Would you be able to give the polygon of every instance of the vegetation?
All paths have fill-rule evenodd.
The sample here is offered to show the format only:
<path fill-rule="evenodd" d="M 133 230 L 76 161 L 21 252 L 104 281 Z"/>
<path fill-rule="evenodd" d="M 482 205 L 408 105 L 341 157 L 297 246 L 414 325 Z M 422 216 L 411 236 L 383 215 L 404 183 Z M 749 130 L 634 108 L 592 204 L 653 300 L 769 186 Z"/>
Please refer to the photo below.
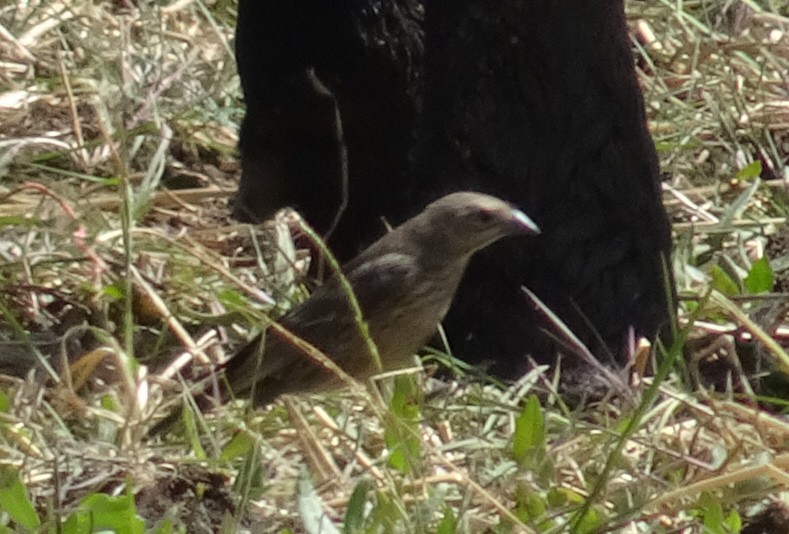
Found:
<path fill-rule="evenodd" d="M 227 0 L 163 2 L 64 0 L 20 0 L 0 7 L 0 366 L 0 531 L 234 532 L 245 529 L 257 532 L 737 532 L 748 522 L 784 517 L 789 465 L 787 409 L 789 252 L 789 77 L 789 8 L 779 0 L 708 1 L 631 0 L 628 9 L 651 126 L 666 175 L 664 200 L 674 220 L 680 332 L 673 347 L 655 347 L 656 375 L 636 382 L 631 393 L 580 408 L 568 407 L 554 392 L 555 372 L 539 368 L 513 385 L 465 379 L 459 366 L 456 379 L 438 388 L 417 369 L 384 384 L 387 395 L 359 391 L 288 399 L 255 413 L 239 402 L 204 415 L 193 410 L 177 376 L 200 362 L 219 361 L 268 320 L 305 296 L 306 252 L 290 230 L 298 217 L 288 212 L 262 227 L 238 226 L 227 218 L 227 200 L 235 188 L 237 127 L 243 112 L 232 52 L 235 5 Z M 182 424 L 164 437 L 148 437 L 152 424 L 182 403 L 187 407 Z"/>

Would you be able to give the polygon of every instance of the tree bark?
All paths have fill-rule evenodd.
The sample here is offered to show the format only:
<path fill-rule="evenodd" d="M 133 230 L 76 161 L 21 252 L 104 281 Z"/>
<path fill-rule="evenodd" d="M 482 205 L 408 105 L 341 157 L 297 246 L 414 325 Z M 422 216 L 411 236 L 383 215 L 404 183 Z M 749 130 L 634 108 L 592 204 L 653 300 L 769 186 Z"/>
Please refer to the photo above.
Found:
<path fill-rule="evenodd" d="M 238 64 L 248 110 L 241 130 L 242 176 L 235 212 L 245 220 L 264 218 L 285 205 L 295 206 L 320 232 L 328 230 L 344 198 L 348 204 L 328 243 L 344 261 L 384 232 L 381 216 L 396 224 L 421 210 L 425 203 L 451 191 L 470 189 L 497 195 L 518 205 L 540 225 L 544 233 L 535 240 L 508 239 L 475 256 L 445 323 L 453 351 L 468 361 L 494 360 L 498 374 L 517 375 L 525 369 L 528 355 L 544 362 L 556 359 L 557 345 L 544 330 L 554 330 L 524 297 L 519 287 L 528 286 L 576 332 L 601 359 L 623 363 L 631 326 L 635 334 L 652 338 L 668 322 L 673 284 L 670 275 L 670 227 L 661 202 L 657 157 L 649 137 L 621 0 L 432 0 L 423 12 L 417 0 L 240 0 L 237 39 Z M 347 149 L 348 170 L 344 175 L 342 153 Z"/>

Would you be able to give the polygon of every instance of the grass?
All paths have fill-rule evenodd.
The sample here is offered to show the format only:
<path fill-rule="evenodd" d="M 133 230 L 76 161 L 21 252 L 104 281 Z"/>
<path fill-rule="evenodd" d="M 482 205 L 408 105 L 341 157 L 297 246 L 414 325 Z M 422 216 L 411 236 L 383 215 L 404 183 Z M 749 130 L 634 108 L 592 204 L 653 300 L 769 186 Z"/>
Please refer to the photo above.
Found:
<path fill-rule="evenodd" d="M 657 376 L 634 389 L 634 400 L 572 411 L 555 395 L 534 396 L 536 391 L 553 391 L 554 374 L 535 371 L 511 386 L 459 380 L 437 388 L 417 371 L 399 373 L 388 404 L 369 391 L 293 398 L 253 413 L 238 402 L 206 416 L 187 409 L 183 430 L 163 441 L 145 437 L 152 420 L 184 401 L 175 378 L 194 361 L 215 362 L 272 317 L 304 297 L 305 253 L 293 246 L 288 213 L 261 227 L 240 226 L 227 219 L 226 200 L 235 188 L 237 127 L 243 112 L 232 53 L 233 2 L 184 1 L 168 5 L 22 0 L 0 8 L 0 291 L 0 385 L 0 530 L 86 532 L 100 526 L 120 532 L 236 532 L 304 532 L 734 532 L 763 510 L 785 507 L 788 463 L 785 390 L 742 379 L 745 396 L 688 387 L 699 367 L 717 359 L 735 369 L 754 352 L 777 369 L 788 369 L 786 296 L 787 250 L 779 246 L 789 205 L 786 185 L 789 148 L 789 11 L 781 2 L 630 1 L 628 8 L 651 127 L 667 179 L 663 191 L 675 228 L 674 268 L 682 300 L 679 315 L 684 346 L 667 347 Z M 37 374 L 13 378 L 39 361 Z M 772 402 L 772 412 L 759 408 L 757 400 Z"/>

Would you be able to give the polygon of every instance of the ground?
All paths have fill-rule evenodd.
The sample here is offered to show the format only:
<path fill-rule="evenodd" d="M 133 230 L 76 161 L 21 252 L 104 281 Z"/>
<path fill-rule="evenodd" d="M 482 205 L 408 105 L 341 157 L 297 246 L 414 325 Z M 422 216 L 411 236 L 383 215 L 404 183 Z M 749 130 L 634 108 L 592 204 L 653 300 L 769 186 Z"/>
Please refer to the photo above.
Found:
<path fill-rule="evenodd" d="M 93 2 L 86 0 L 20 0 L 0 7 L 0 365 L 1 529 L 21 531 L 51 530 L 60 521 L 67 532 L 86 532 L 90 525 L 120 531 L 163 531 L 167 522 L 184 531 L 327 532 L 715 532 L 774 532 L 785 527 L 789 431 L 782 377 L 789 367 L 786 283 L 789 197 L 789 10 L 779 2 L 629 2 L 628 15 L 651 127 L 665 173 L 664 200 L 673 220 L 681 332 L 676 346 L 662 348 L 657 374 L 584 408 L 570 408 L 551 392 L 555 371 L 536 370 L 511 386 L 458 377 L 437 385 L 417 370 L 407 373 L 420 387 L 399 379 L 389 403 L 372 393 L 293 397 L 258 412 L 245 411 L 242 401 L 204 416 L 191 413 L 165 436 L 148 436 L 152 423 L 183 402 L 176 371 L 222 360 L 266 321 L 305 296 L 308 260 L 295 215 L 285 214 L 257 228 L 233 223 L 227 204 L 237 179 L 236 135 L 243 111 L 232 53 L 233 2 Z"/>

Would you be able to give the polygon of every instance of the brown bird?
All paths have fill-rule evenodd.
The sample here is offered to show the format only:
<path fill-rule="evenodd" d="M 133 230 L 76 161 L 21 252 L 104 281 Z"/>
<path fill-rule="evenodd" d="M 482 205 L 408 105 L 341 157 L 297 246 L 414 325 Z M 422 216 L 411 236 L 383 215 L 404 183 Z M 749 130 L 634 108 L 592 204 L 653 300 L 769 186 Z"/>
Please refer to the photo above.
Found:
<path fill-rule="evenodd" d="M 475 252 L 508 235 L 539 234 L 539 229 L 524 213 L 496 197 L 470 192 L 458 192 L 443 197 L 427 206 L 423 212 L 386 234 L 343 267 L 343 272 L 355 295 L 372 339 L 379 352 L 383 371 L 408 366 L 412 357 L 435 332 L 446 313 L 469 260 Z M 316 362 L 277 331 L 270 329 L 266 333 L 259 335 L 222 366 L 226 382 L 235 397 L 252 396 L 253 405 L 258 406 L 273 402 L 280 394 L 333 389 L 343 384 L 336 374 Z M 352 377 L 363 380 L 379 371 L 355 319 L 352 307 L 340 280 L 334 275 L 305 301 L 283 316 L 278 322 L 285 329 L 316 347 Z"/>
<path fill-rule="evenodd" d="M 378 352 L 383 371 L 409 366 L 411 358 L 435 332 L 446 313 L 469 260 L 475 252 L 506 236 L 538 234 L 540 230 L 524 213 L 496 197 L 470 192 L 459 192 L 445 196 L 427 206 L 425 210 L 378 240 L 343 267 L 343 272 L 353 291 Z M 250 342 L 220 367 L 218 380 L 220 401 L 251 396 L 253 406 L 266 405 L 282 394 L 324 390 L 339 387 L 344 383 L 336 374 L 314 360 L 279 331 L 283 328 L 317 348 L 345 372 L 361 381 L 379 371 L 356 321 L 354 312 L 340 279 L 334 275 L 304 301 L 277 321 L 280 328 L 270 328 Z M 149 434 L 160 435 L 181 417 L 178 410 L 154 426 Z M 213 401 L 206 388 L 195 396 L 199 409 L 210 409 Z"/>

